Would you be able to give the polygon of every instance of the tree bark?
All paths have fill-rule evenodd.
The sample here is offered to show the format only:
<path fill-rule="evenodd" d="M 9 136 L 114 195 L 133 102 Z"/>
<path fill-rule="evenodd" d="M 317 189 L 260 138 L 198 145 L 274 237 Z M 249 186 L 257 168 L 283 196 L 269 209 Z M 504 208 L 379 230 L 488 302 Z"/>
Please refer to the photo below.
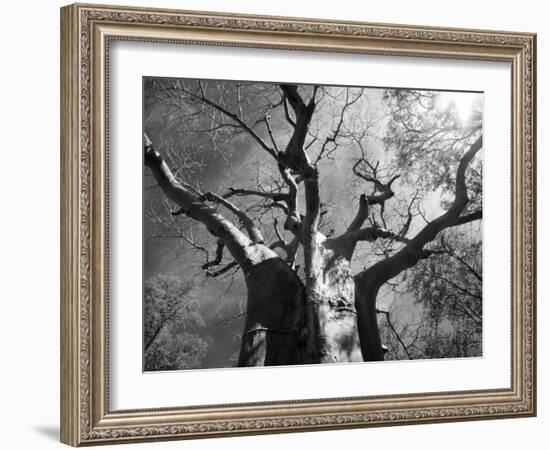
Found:
<path fill-rule="evenodd" d="M 357 324 L 357 314 L 355 306 L 355 286 L 351 271 L 349 260 L 338 248 L 334 248 L 330 240 L 319 242 L 323 237 L 317 232 L 314 256 L 311 261 L 308 283 L 306 289 L 307 308 L 306 312 L 308 337 L 307 342 L 307 363 L 318 363 L 354 362 L 363 360 L 361 352 Z"/>
<path fill-rule="evenodd" d="M 248 292 L 245 324 L 238 364 L 240 366 L 261 366 L 293 364 L 299 364 L 304 362 L 304 338 L 303 334 L 305 318 L 304 313 L 304 286 L 296 274 L 279 258 L 270 258 L 249 267 L 245 272 L 245 278 Z"/>

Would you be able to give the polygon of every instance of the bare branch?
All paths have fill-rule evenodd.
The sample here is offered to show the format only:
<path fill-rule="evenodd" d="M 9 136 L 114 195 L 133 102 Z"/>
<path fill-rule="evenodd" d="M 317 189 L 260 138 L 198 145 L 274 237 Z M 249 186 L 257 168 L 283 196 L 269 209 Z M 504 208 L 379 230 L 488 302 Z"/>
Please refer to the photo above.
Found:
<path fill-rule="evenodd" d="M 287 244 L 280 231 L 278 227 L 278 220 L 275 218 L 273 222 L 273 225 L 275 233 L 277 237 L 283 244 L 286 247 Z"/>
<path fill-rule="evenodd" d="M 248 262 L 250 241 L 238 228 L 211 207 L 201 201 L 194 193 L 179 182 L 174 176 L 160 154 L 154 148 L 148 136 L 144 134 L 144 164 L 149 167 L 159 186 L 168 198 L 184 209 L 186 214 L 205 225 L 211 234 L 223 240 L 226 246 L 232 255 L 239 264 Z"/>
<path fill-rule="evenodd" d="M 286 95 L 283 90 L 283 104 L 285 115 L 287 121 L 291 126 L 295 128 L 296 126 L 296 124 L 294 120 L 290 117 L 290 113 L 288 107 L 288 100 Z"/>
<path fill-rule="evenodd" d="M 256 196 L 273 200 L 274 202 L 278 202 L 282 201 L 289 202 L 289 194 L 281 192 L 268 192 L 256 190 L 244 189 L 229 187 L 227 193 L 222 196 L 223 198 L 227 199 L 233 196 Z"/>
<path fill-rule="evenodd" d="M 460 220 L 460 215 L 468 203 L 467 188 L 465 182 L 465 172 L 470 162 L 482 147 L 482 137 L 480 136 L 463 156 L 459 164 L 457 171 L 455 193 L 455 198 L 450 208 L 440 216 L 426 224 L 414 238 L 403 241 L 407 243 L 398 253 L 378 262 L 356 276 L 357 280 L 376 284 L 378 288 L 384 283 L 405 270 L 415 265 L 419 260 L 424 259 L 433 254 L 439 254 L 442 250 L 425 250 L 424 246 L 435 239 L 438 234 L 447 228 L 455 226 Z M 477 212 L 467 216 L 471 219 L 482 215 Z"/>
<path fill-rule="evenodd" d="M 373 183 L 375 188 L 375 193 L 367 196 L 368 204 L 373 205 L 377 204 L 381 205 L 386 201 L 394 196 L 395 194 L 392 189 L 392 185 L 401 175 L 395 175 L 386 183 L 381 182 L 376 176 L 376 166 L 372 166 L 364 159 L 359 159 L 354 165 L 352 169 L 355 175 L 364 180 Z M 371 167 L 373 168 L 373 174 L 371 175 L 361 171 L 359 168 L 360 164 L 366 162 Z M 378 191 L 379 195 L 375 195 Z"/>
<path fill-rule="evenodd" d="M 481 208 L 469 214 L 464 215 L 459 217 L 454 225 L 455 226 L 457 226 L 475 221 L 481 219 L 482 219 L 482 210 Z"/>
<path fill-rule="evenodd" d="M 215 259 L 211 261 L 207 261 L 206 263 L 202 265 L 202 269 L 205 270 L 213 266 L 218 265 L 221 263 L 223 256 L 224 244 L 222 240 L 218 240 L 216 250 L 216 254 Z"/>
<path fill-rule="evenodd" d="M 349 97 L 349 89 L 346 89 L 346 98 L 345 103 L 341 111 L 338 123 L 335 130 L 330 133 L 326 138 L 316 159 L 315 164 L 318 164 L 327 151 L 328 145 L 332 143 L 334 147 L 329 153 L 332 153 L 336 149 L 337 145 L 336 141 L 339 135 L 344 122 L 346 110 L 354 104 L 361 98 L 363 94 L 363 90 L 361 90 L 359 94 L 350 100 Z"/>
<path fill-rule="evenodd" d="M 268 132 L 268 133 L 275 149 L 276 154 L 280 153 L 280 151 L 276 141 L 274 135 L 270 122 L 270 117 L 268 113 L 267 112 L 264 119 Z"/>
<path fill-rule="evenodd" d="M 384 228 L 376 227 L 370 227 L 354 231 L 346 234 L 350 239 L 357 241 L 367 241 L 372 242 L 380 238 L 385 239 L 389 239 L 400 242 L 407 243 L 410 241 L 400 235 L 393 232 Z"/>
<path fill-rule="evenodd" d="M 355 231 L 359 229 L 363 224 L 368 217 L 369 209 L 369 203 L 365 194 L 362 194 L 359 199 L 359 207 L 357 213 L 355 217 L 352 221 L 348 228 L 348 232 L 351 231 Z"/>
<path fill-rule="evenodd" d="M 217 277 L 226 273 L 230 270 L 238 266 L 238 262 L 234 261 L 230 263 L 229 263 L 223 267 L 213 272 L 207 271 L 206 274 L 209 277 Z"/>
<path fill-rule="evenodd" d="M 387 322 L 390 328 L 405 352 L 408 358 L 408 359 L 412 359 L 412 357 L 408 350 L 408 348 L 405 344 L 400 335 L 397 331 L 390 317 L 390 312 L 388 311 L 378 310 L 377 308 L 376 312 L 379 314 L 384 314 Z"/>
<path fill-rule="evenodd" d="M 184 89 L 181 90 L 192 98 L 197 99 L 214 108 L 221 112 L 239 125 L 266 151 L 277 160 L 277 152 L 272 148 L 247 124 L 236 114 L 217 103 L 207 98 L 202 84 L 199 80 L 200 93 L 202 94 L 198 95 L 191 91 Z"/>

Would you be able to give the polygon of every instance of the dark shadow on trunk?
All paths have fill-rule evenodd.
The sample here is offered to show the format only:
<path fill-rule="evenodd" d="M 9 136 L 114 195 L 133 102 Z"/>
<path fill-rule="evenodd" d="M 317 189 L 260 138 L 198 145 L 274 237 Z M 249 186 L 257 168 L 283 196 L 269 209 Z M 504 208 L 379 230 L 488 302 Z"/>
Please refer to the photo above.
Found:
<path fill-rule="evenodd" d="M 279 258 L 271 258 L 258 263 L 246 270 L 245 277 L 248 290 L 247 310 L 238 366 L 281 365 L 301 363 L 303 350 L 302 337 L 304 326 L 304 286 L 294 271 Z"/>

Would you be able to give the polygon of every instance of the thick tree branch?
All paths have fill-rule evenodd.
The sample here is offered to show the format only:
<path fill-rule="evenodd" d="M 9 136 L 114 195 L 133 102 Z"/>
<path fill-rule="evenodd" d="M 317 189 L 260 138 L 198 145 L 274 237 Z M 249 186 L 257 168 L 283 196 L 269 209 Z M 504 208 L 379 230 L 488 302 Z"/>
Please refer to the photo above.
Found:
<path fill-rule="evenodd" d="M 230 270 L 236 267 L 238 267 L 239 264 L 235 261 L 234 261 L 227 264 L 216 271 L 206 271 L 206 276 L 214 278 L 224 274 L 228 272 Z"/>
<path fill-rule="evenodd" d="M 465 172 L 472 159 L 482 147 L 482 137 L 480 136 L 471 146 L 461 159 L 457 171 L 455 193 L 455 198 L 450 208 L 443 214 L 426 224 L 415 237 L 407 241 L 407 245 L 397 253 L 375 264 L 365 271 L 358 275 L 358 278 L 368 278 L 376 281 L 376 285 L 380 286 L 403 271 L 415 265 L 420 259 L 424 259 L 435 252 L 431 250 L 424 250 L 424 246 L 435 239 L 440 232 L 447 228 L 481 218 L 481 211 L 477 211 L 462 218 L 460 215 L 468 203 L 467 188 L 465 182 Z"/>
<path fill-rule="evenodd" d="M 369 203 L 365 194 L 362 194 L 359 199 L 359 207 L 356 215 L 349 226 L 347 231 L 350 232 L 360 229 L 368 217 L 369 211 Z"/>
<path fill-rule="evenodd" d="M 256 190 L 242 189 L 230 187 L 227 192 L 221 197 L 228 199 L 234 196 L 256 196 L 264 198 L 270 199 L 275 202 L 284 201 L 288 203 L 290 200 L 288 193 L 280 192 L 268 192 Z"/>
<path fill-rule="evenodd" d="M 473 212 L 459 217 L 454 225 L 455 226 L 457 226 L 475 221 L 481 219 L 482 219 L 482 210 L 481 208 Z"/>
<path fill-rule="evenodd" d="M 200 267 L 204 270 L 206 270 L 213 266 L 219 265 L 221 263 L 223 256 L 223 251 L 225 246 L 223 240 L 219 239 L 217 243 L 216 250 L 216 255 L 214 260 L 210 261 L 208 261 L 204 264 Z"/>
<path fill-rule="evenodd" d="M 294 269 L 294 265 L 296 256 L 299 245 L 299 237 L 295 236 L 289 244 L 283 237 L 278 227 L 278 221 L 279 220 L 275 219 L 273 224 L 275 233 L 278 239 L 275 243 L 270 246 L 271 249 L 280 248 L 285 251 L 287 255 L 286 262 Z"/>
<path fill-rule="evenodd" d="M 384 228 L 378 227 L 368 227 L 370 228 L 365 228 L 348 233 L 347 232 L 347 237 L 353 241 L 364 241 L 373 242 L 378 239 L 389 239 L 400 242 L 404 243 L 408 243 L 410 241 L 402 236 Z"/>
<path fill-rule="evenodd" d="M 311 237 L 312 233 L 316 233 L 320 216 L 320 199 L 318 177 L 319 176 L 317 168 L 311 162 L 304 148 L 304 143 L 315 107 L 315 100 L 316 86 L 310 101 L 306 104 L 298 92 L 297 86 L 281 84 L 280 86 L 295 114 L 296 118 L 296 125 L 284 153 L 280 154 L 280 160 L 284 168 L 288 168 L 295 173 L 300 175 L 304 181 L 305 191 L 306 214 L 302 225 L 302 231 Z M 292 175 L 287 173 L 287 178 Z"/>
<path fill-rule="evenodd" d="M 311 162 L 304 148 L 305 139 L 307 135 L 311 118 L 315 108 L 314 95 L 307 105 L 299 94 L 296 85 L 284 85 L 280 85 L 296 116 L 296 125 L 286 147 L 285 151 L 279 154 L 279 160 L 283 165 L 304 178 L 309 177 L 313 177 L 317 176 L 315 167 Z"/>
<path fill-rule="evenodd" d="M 253 220 L 248 217 L 248 215 L 241 210 L 235 205 L 224 198 L 214 193 L 209 192 L 204 195 L 200 200 L 204 199 L 222 205 L 232 212 L 236 216 L 237 216 L 242 224 L 248 232 L 249 236 L 253 243 L 263 243 L 264 241 L 263 237 L 259 229 L 256 225 Z"/>
<path fill-rule="evenodd" d="M 386 183 L 381 182 L 376 175 L 376 170 L 377 166 L 373 166 L 364 159 L 359 159 L 354 165 L 352 169 L 356 176 L 366 181 L 374 184 L 375 190 L 373 194 L 367 196 L 367 198 L 369 205 L 381 205 L 386 201 L 393 197 L 395 194 L 392 189 L 392 185 L 401 175 L 395 175 Z M 360 170 L 359 166 L 364 161 L 371 169 L 374 175 L 370 175 Z"/>
<path fill-rule="evenodd" d="M 200 200 L 194 193 L 179 182 L 174 176 L 159 152 L 155 150 L 149 138 L 145 134 L 144 139 L 144 163 L 151 171 L 159 186 L 168 198 L 185 210 L 186 214 L 205 225 L 211 234 L 222 240 L 235 260 L 240 264 L 245 264 L 249 259 L 249 247 L 252 241 L 247 237 L 233 224 L 213 208 Z"/>
<path fill-rule="evenodd" d="M 407 269 L 412 267 L 419 261 L 441 251 L 424 249 L 425 245 L 434 240 L 439 233 L 447 228 L 457 225 L 461 215 L 468 203 L 467 187 L 465 181 L 465 172 L 470 162 L 482 147 L 482 137 L 480 136 L 470 147 L 461 159 L 457 171 L 455 193 L 455 198 L 451 206 L 446 212 L 424 226 L 416 236 L 408 241 L 404 247 L 396 253 L 378 262 L 355 276 L 356 294 L 356 305 L 362 352 L 365 360 L 383 360 L 383 354 L 376 317 L 376 300 L 380 289 L 382 285 Z"/>
<path fill-rule="evenodd" d="M 301 224 L 301 216 L 298 210 L 298 183 L 296 179 L 292 174 L 290 169 L 285 167 L 279 163 L 278 167 L 282 178 L 289 188 L 288 197 L 288 206 L 287 219 L 284 225 L 285 229 L 289 230 L 296 235 L 299 235 Z"/>
<path fill-rule="evenodd" d="M 277 237 L 283 244 L 285 248 L 287 244 L 285 239 L 283 237 L 278 227 L 278 220 L 275 218 L 273 222 L 273 225 L 275 233 Z"/>
<path fill-rule="evenodd" d="M 465 172 L 470 162 L 482 147 L 482 137 L 480 136 L 470 147 L 470 148 L 464 155 L 460 161 L 456 176 L 455 197 L 453 203 L 447 212 L 443 214 L 426 225 L 415 237 L 410 244 L 417 248 L 421 248 L 436 237 L 439 232 L 456 224 L 460 219 L 460 215 L 466 207 L 468 203 L 467 187 L 465 181 Z M 480 213 L 478 218 L 482 217 Z"/>
<path fill-rule="evenodd" d="M 286 95 L 283 90 L 283 106 L 285 114 L 285 117 L 287 121 L 292 127 L 296 127 L 296 125 L 295 121 L 291 118 L 290 113 L 288 107 L 288 100 Z"/>

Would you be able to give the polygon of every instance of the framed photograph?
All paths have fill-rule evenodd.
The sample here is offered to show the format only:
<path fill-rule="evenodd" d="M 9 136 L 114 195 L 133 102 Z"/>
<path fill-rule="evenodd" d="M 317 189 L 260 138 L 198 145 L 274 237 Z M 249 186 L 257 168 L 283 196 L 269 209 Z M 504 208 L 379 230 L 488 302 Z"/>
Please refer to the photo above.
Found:
<path fill-rule="evenodd" d="M 424 27 L 76 4 L 61 9 L 61 236 L 61 441 L 69 445 L 83 445 L 529 416 L 536 415 L 535 259 L 535 143 L 536 35 L 528 33 Z"/>

